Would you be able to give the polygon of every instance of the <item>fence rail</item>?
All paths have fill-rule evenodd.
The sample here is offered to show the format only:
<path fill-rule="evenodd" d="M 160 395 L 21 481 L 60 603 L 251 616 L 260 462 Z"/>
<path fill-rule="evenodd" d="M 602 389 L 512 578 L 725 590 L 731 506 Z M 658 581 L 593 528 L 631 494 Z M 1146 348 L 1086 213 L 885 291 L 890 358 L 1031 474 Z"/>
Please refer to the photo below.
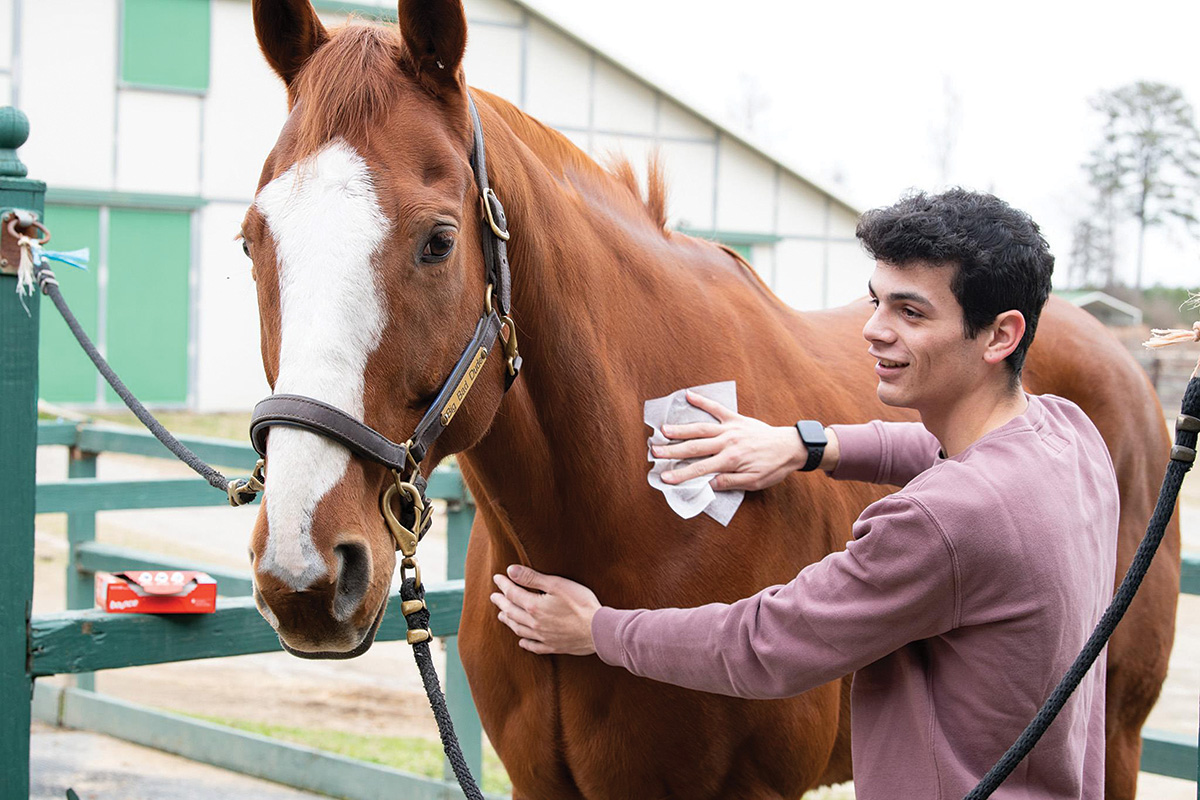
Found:
<path fill-rule="evenodd" d="M 282 646 L 249 597 L 254 584 L 249 570 L 237 570 L 95 541 L 95 514 L 99 511 L 227 506 L 226 497 L 201 479 L 97 480 L 96 459 L 103 452 L 172 459 L 176 457 L 148 432 L 58 420 L 37 422 L 37 445 L 69 447 L 69 479 L 36 484 L 36 513 L 67 513 L 69 552 L 67 571 L 68 611 L 32 616 L 28 629 L 28 674 L 33 677 L 74 673 L 80 688 L 61 691 L 42 686 L 33 709 L 40 719 L 98 730 L 136 742 L 174 742 L 160 749 L 302 788 L 348 796 L 373 796 L 363 786 L 386 787 L 407 797 L 451 798 L 463 796 L 456 784 L 403 773 L 104 697 L 94 693 L 93 672 L 107 669 L 278 651 Z M 455 637 L 462 609 L 462 565 L 473 514 L 470 496 L 456 468 L 443 465 L 430 476 L 429 496 L 447 502 L 448 581 L 427 586 L 431 631 L 446 644 L 446 700 L 454 719 L 463 751 L 476 775 L 482 776 L 482 731 L 458 657 Z M 92 608 L 92 578 L 95 572 L 128 569 L 199 569 L 216 578 L 220 595 L 215 613 L 202 615 L 116 615 Z M 178 438 L 209 463 L 249 471 L 259 457 L 248 444 L 204 437 Z M 383 617 L 376 641 L 405 640 L 406 624 L 398 613 Z M 300 774 L 290 767 L 300 760 L 311 767 Z M 247 761 L 245 751 L 259 755 Z"/>

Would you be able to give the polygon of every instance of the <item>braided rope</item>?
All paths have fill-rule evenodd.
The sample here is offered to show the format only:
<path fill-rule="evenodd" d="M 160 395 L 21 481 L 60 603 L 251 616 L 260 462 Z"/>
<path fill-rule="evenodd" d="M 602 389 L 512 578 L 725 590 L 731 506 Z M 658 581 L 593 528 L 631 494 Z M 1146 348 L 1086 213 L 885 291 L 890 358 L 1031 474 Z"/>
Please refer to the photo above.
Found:
<path fill-rule="evenodd" d="M 461 750 L 430 653 L 430 642 L 426 640 L 411 645 L 421 678 L 437 723 L 444 751 L 459 784 L 468 800 L 485 800 L 472 775 Z M 424 602 L 424 587 L 412 577 L 406 577 L 402 583 L 401 594 L 402 599 L 408 601 L 414 600 L 421 601 L 421 608 L 405 617 L 409 631 L 426 631 L 430 626 L 430 613 Z"/>
<path fill-rule="evenodd" d="M 50 298 L 84 351 L 105 379 L 131 411 L 164 446 L 214 487 L 229 494 L 230 481 L 221 473 L 206 463 L 162 426 L 159 422 L 132 393 L 99 352 L 78 321 L 61 294 L 54 272 L 44 262 L 33 266 L 36 279 L 42 291 Z M 242 482 L 235 482 L 234 489 L 238 490 Z M 253 493 L 242 492 L 243 496 L 249 493 L 249 499 L 253 499 Z"/>

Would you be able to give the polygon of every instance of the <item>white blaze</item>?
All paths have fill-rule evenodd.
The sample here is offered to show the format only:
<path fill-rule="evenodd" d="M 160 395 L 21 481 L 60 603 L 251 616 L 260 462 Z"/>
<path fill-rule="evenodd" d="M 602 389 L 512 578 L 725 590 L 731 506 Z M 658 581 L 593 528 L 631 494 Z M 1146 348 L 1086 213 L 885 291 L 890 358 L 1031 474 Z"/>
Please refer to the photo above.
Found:
<path fill-rule="evenodd" d="M 281 313 L 281 351 L 275 392 L 302 395 L 325 401 L 362 421 L 366 360 L 379 345 L 386 317 L 371 260 L 389 230 L 389 222 L 380 209 L 367 165 L 360 155 L 342 140 L 336 140 L 264 186 L 254 202 L 269 226 L 277 255 Z M 340 445 L 308 431 L 279 426 L 272 428 L 268 441 L 269 490 L 265 500 L 269 530 L 267 545 L 259 567 L 300 591 L 325 574 L 325 563 L 315 550 L 311 534 L 313 515 L 321 499 L 344 475 L 351 454 Z"/>

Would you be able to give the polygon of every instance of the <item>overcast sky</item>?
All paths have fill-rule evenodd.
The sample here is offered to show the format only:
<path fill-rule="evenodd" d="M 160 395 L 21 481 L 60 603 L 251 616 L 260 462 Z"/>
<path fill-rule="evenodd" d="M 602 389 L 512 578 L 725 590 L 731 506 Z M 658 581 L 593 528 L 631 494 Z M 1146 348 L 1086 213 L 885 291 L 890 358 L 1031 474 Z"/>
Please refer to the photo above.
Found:
<path fill-rule="evenodd" d="M 1089 207 L 1082 164 L 1098 136 L 1099 121 L 1087 104 L 1098 92 L 1141 79 L 1177 84 L 1192 104 L 1200 104 L 1200 1 L 1142 0 L 1138 3 L 1009 0 L 1005 2 L 784 2 L 780 0 L 607 0 L 601 4 L 571 0 L 531 0 L 533 4 L 629 66 L 720 121 L 740 125 L 733 110 L 749 86 L 760 107 L 751 138 L 803 173 L 835 186 L 861 209 L 891 203 L 907 188 L 937 189 L 944 178 L 935 140 L 943 138 L 950 118 L 954 142 L 945 172 L 950 183 L 992 192 L 1030 213 L 1041 224 L 1058 259 L 1056 285 L 1065 285 L 1072 225 Z M 1200 287 L 1200 247 L 1181 233 L 1154 232 L 1148 238 L 1145 282 Z M 1132 277 L 1133 241 L 1122 244 L 1118 259 Z"/>

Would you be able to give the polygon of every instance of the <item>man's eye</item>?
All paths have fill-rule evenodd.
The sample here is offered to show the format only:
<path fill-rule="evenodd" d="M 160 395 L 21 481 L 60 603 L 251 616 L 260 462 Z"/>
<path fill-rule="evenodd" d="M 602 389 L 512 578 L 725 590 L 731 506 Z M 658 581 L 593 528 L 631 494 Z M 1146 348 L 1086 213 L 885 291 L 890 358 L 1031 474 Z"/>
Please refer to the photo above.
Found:
<path fill-rule="evenodd" d="M 878 308 L 879 302 L 877 298 L 873 297 L 869 297 L 868 302 L 873 308 Z"/>
<path fill-rule="evenodd" d="M 432 263 L 443 260 L 447 257 L 453 248 L 455 240 L 453 234 L 448 231 L 442 231 L 435 234 L 427 243 L 422 253 L 421 260 L 427 263 Z"/>
<path fill-rule="evenodd" d="M 913 319 L 920 318 L 922 315 L 917 311 L 909 307 L 904 307 L 902 310 L 903 315 L 908 318 Z"/>

